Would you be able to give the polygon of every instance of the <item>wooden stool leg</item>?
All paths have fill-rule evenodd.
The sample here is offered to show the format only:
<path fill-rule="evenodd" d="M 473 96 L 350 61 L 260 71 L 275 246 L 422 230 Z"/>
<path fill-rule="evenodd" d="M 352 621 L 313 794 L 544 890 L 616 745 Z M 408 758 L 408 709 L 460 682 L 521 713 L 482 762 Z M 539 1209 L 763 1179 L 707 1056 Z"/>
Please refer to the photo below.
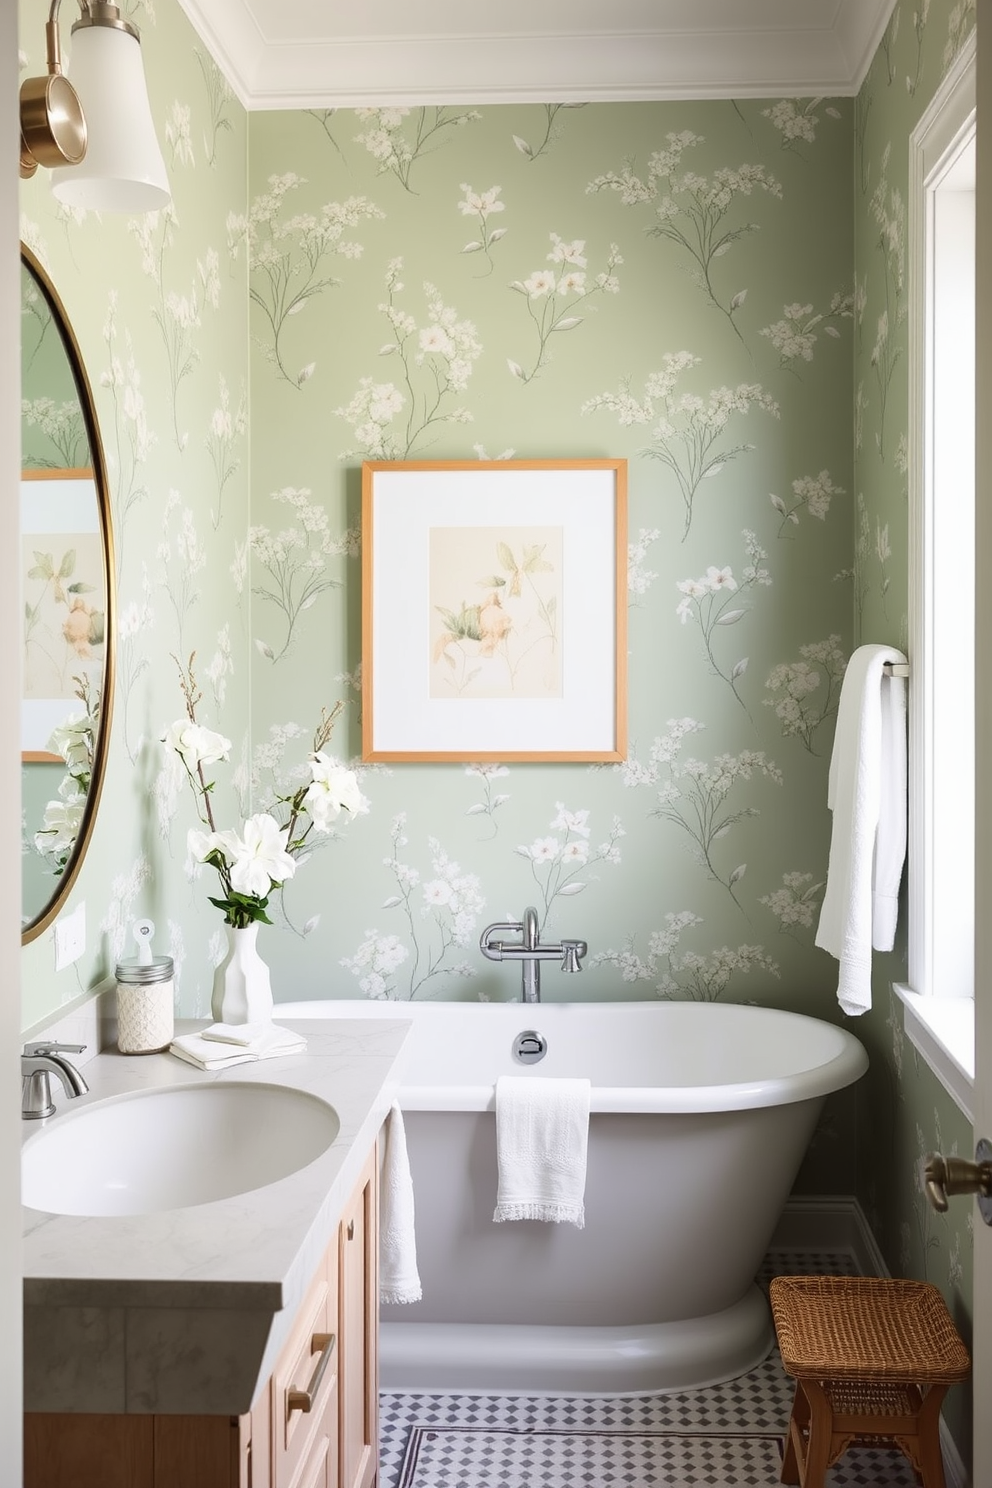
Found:
<path fill-rule="evenodd" d="M 809 1420 L 809 1407 L 801 1383 L 797 1381 L 791 1415 L 783 1445 L 783 1462 L 779 1480 L 784 1484 L 797 1485 L 801 1483 L 799 1460 L 797 1453 L 795 1437 L 800 1437 Z"/>
<path fill-rule="evenodd" d="M 801 1477 L 803 1488 L 825 1488 L 825 1477 L 831 1458 L 833 1413 L 829 1399 L 819 1383 L 813 1380 L 803 1381 L 803 1388 L 808 1400 L 810 1413 L 808 1446 L 805 1463 Z"/>
<path fill-rule="evenodd" d="M 917 1440 L 918 1462 L 924 1488 L 946 1488 L 939 1434 L 940 1409 L 948 1387 L 944 1384 L 938 1384 L 931 1387 L 922 1402 L 917 1420 L 918 1436 Z"/>

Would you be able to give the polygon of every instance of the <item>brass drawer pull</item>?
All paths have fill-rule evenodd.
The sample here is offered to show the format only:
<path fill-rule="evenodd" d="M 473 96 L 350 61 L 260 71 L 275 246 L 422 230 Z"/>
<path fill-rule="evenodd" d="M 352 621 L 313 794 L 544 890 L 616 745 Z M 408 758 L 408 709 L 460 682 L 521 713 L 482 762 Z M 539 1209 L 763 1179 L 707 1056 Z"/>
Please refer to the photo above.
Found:
<path fill-rule="evenodd" d="M 312 1339 L 311 1353 L 320 1350 L 320 1356 L 306 1390 L 289 1390 L 287 1396 L 287 1415 L 291 1415 L 296 1409 L 308 1414 L 314 1407 L 323 1377 L 335 1347 L 336 1335 L 324 1333 L 315 1333 Z"/>

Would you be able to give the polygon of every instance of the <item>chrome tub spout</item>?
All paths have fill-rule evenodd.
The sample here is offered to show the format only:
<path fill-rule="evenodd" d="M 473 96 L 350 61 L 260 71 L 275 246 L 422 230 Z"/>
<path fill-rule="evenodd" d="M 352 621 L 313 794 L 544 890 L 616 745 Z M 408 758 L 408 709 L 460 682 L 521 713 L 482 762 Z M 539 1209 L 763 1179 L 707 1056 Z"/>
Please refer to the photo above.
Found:
<path fill-rule="evenodd" d="M 521 994 L 523 1003 L 536 1003 L 540 1001 L 540 965 L 542 961 L 557 960 L 564 972 L 580 972 L 582 959 L 587 953 L 587 943 L 581 940 L 563 939 L 559 944 L 542 944 L 540 940 L 538 915 L 534 907 L 526 907 L 522 922 L 497 922 L 485 928 L 480 939 L 480 948 L 484 956 L 493 961 L 517 961 L 521 962 L 522 982 Z M 519 939 L 507 941 L 502 938 L 503 934 L 518 935 Z"/>

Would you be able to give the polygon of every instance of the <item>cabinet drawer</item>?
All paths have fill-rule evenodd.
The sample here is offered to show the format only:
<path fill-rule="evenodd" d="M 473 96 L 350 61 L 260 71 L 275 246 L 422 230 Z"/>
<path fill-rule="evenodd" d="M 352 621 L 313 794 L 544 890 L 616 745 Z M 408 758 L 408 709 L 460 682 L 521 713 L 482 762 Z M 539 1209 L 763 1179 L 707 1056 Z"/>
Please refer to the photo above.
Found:
<path fill-rule="evenodd" d="M 313 1444 L 327 1428 L 328 1408 L 337 1409 L 337 1315 L 336 1300 L 331 1293 L 327 1267 L 322 1265 L 300 1310 L 271 1380 L 273 1477 L 278 1488 L 289 1488 L 299 1482 L 301 1470 Z"/>
<path fill-rule="evenodd" d="M 337 1382 L 333 1391 L 329 1393 L 318 1429 L 311 1443 L 309 1452 L 301 1466 L 298 1476 L 288 1488 L 337 1488 L 338 1418 Z"/>

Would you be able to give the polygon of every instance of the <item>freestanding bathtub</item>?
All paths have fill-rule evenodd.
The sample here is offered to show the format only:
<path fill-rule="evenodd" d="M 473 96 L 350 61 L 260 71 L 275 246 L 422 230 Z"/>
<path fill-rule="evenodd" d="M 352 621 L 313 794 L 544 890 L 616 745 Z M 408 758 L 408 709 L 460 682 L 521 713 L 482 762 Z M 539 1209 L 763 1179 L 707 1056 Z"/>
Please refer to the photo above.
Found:
<path fill-rule="evenodd" d="M 413 1176 L 422 1303 L 382 1307 L 381 1372 L 383 1387 L 406 1390 L 623 1394 L 681 1390 L 732 1378 L 751 1368 L 768 1353 L 773 1337 L 765 1296 L 754 1281 L 827 1095 L 857 1080 L 868 1066 L 863 1045 L 840 1027 L 807 1016 L 761 1007 L 688 1002 L 562 1003 L 407 1003 L 334 1000 L 278 1005 L 276 1019 L 399 1017 L 413 1024 L 402 1058 L 399 1093 Z M 500 1074 L 589 1077 L 592 1085 L 584 1228 L 533 1221 L 493 1223 L 496 1192 L 495 1081 Z M 546 1055 L 526 1067 L 513 1060 L 514 1038 L 532 1030 L 547 1043 Z"/>

